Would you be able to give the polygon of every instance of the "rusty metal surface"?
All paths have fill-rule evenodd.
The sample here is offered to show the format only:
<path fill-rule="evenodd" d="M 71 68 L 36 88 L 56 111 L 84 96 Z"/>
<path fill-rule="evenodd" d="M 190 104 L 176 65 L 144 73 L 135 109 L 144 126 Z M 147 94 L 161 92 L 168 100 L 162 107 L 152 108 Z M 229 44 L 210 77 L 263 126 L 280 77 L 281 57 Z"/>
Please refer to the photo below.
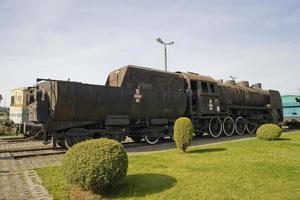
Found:
<path fill-rule="evenodd" d="M 283 111 L 282 100 L 279 92 L 274 90 L 269 90 L 270 96 L 270 103 L 272 106 L 273 111 L 272 114 L 275 123 L 276 122 L 282 122 L 283 120 Z"/>
<path fill-rule="evenodd" d="M 172 92 L 184 92 L 184 82 L 185 82 L 184 78 L 177 73 L 168 72 L 137 66 L 129 65 L 113 71 L 109 75 L 106 84 L 108 86 L 118 87 L 133 88 L 137 88 L 145 90 L 167 91 Z"/>
<path fill-rule="evenodd" d="M 195 73 L 186 73 L 180 72 L 180 74 L 186 77 L 190 80 L 195 80 L 199 81 L 210 82 L 214 83 L 217 81 L 209 76 L 200 75 Z"/>
<path fill-rule="evenodd" d="M 248 87 L 241 85 L 235 84 L 237 85 L 227 84 L 221 84 L 219 83 L 218 85 L 220 89 L 220 96 L 223 104 L 228 105 L 250 106 L 260 107 L 264 107 L 268 104 L 270 103 L 270 98 L 269 91 L 265 90 L 257 89 Z"/>
<path fill-rule="evenodd" d="M 110 87 L 86 84 L 79 83 L 55 81 L 56 89 L 51 91 L 50 82 L 43 82 L 43 90 L 49 97 L 52 113 L 52 120 L 59 121 L 95 121 L 103 119 L 108 115 L 129 115 L 131 119 L 144 118 L 148 116 L 156 118 L 175 118 L 183 115 L 186 107 L 186 94 L 182 92 L 169 92 L 163 91 L 145 90 L 132 88 Z M 46 88 L 45 84 L 49 84 Z"/>

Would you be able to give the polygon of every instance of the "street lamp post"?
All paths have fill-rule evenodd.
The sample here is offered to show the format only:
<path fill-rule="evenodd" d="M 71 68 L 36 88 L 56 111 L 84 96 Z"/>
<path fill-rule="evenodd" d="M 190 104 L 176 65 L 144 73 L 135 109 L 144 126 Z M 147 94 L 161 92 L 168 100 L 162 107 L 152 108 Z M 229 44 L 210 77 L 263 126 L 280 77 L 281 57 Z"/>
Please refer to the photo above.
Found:
<path fill-rule="evenodd" d="M 167 71 L 167 45 L 173 45 L 174 43 L 174 41 L 170 42 L 167 43 L 162 40 L 161 38 L 157 38 L 156 41 L 164 45 L 164 54 L 165 60 L 164 58 L 165 62 L 165 71 Z"/>

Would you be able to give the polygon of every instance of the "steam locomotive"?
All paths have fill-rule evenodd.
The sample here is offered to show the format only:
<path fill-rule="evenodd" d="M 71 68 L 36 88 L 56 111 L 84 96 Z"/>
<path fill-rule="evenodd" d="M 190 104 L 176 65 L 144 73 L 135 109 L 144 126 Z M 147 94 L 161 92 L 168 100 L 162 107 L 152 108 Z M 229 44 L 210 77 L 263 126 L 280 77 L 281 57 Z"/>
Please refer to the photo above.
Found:
<path fill-rule="evenodd" d="M 105 85 L 96 85 L 67 81 L 44 79 L 38 79 L 35 87 L 31 88 L 29 95 L 29 120 L 35 123 L 42 124 L 45 140 L 52 138 L 53 146 L 57 145 L 69 148 L 74 144 L 90 138 L 108 137 L 121 141 L 125 140 L 126 136 L 130 137 L 136 142 L 145 139 L 148 144 L 155 144 L 163 137 L 173 137 L 173 124 L 178 117 L 187 116 L 193 121 L 195 135 L 201 135 L 207 131 L 212 137 L 218 137 L 223 134 L 230 136 L 235 133 L 242 136 L 245 132 L 254 133 L 259 125 L 265 123 L 278 123 L 283 121 L 281 97 L 278 91 L 261 89 L 261 83 L 250 86 L 247 81 L 238 82 L 232 81 L 217 81 L 210 77 L 189 72 L 185 73 L 181 72 L 172 73 L 138 66 L 129 65 L 113 71 L 109 75 Z"/>

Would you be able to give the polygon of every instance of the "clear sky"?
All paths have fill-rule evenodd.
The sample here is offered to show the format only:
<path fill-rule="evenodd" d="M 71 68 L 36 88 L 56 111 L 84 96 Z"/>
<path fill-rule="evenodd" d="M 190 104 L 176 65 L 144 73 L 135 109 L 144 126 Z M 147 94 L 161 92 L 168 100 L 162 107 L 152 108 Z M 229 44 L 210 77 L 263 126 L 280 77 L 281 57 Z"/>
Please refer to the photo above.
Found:
<path fill-rule="evenodd" d="M 37 77 L 78 81 L 96 84 L 104 84 L 109 72 L 119 67 L 129 64 L 135 64 L 159 69 L 163 69 L 163 46 L 154 40 L 159 37 L 166 41 L 175 41 L 175 45 L 168 48 L 169 64 L 169 71 L 190 71 L 211 76 L 216 79 L 228 79 L 231 75 L 236 76 L 238 80 L 248 80 L 252 83 L 262 82 L 264 88 L 278 89 L 283 94 L 299 94 L 300 82 L 300 0 L 208 0 L 124 0 L 116 1 L 84 0 L 80 1 L 72 0 L 0 0 L 0 93 L 9 101 L 9 91 L 13 88 L 33 85 Z"/>

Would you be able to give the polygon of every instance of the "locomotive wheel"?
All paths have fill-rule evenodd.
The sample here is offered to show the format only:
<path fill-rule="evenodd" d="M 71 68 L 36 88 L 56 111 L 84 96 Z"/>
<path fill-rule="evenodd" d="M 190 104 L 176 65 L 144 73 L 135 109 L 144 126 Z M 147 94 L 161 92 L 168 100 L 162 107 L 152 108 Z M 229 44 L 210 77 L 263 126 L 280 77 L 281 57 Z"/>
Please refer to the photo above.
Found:
<path fill-rule="evenodd" d="M 234 121 L 232 117 L 226 117 L 223 122 L 223 130 L 226 136 L 230 136 L 234 133 L 235 129 L 235 125 Z"/>
<path fill-rule="evenodd" d="M 158 137 L 145 135 L 145 139 L 148 144 L 152 145 L 156 144 L 159 140 L 161 138 Z"/>
<path fill-rule="evenodd" d="M 247 123 L 247 127 L 246 128 L 247 132 L 251 134 L 255 133 L 255 132 L 257 128 L 257 123 L 256 122 L 252 120 L 253 121 L 248 121 Z"/>
<path fill-rule="evenodd" d="M 240 116 L 236 119 L 235 124 L 235 130 L 238 135 L 243 135 L 245 133 L 246 129 L 246 124 L 245 119 L 241 116 Z"/>
<path fill-rule="evenodd" d="M 219 137 L 222 133 L 222 122 L 220 118 L 216 117 L 211 119 L 210 118 L 209 125 L 209 132 L 212 137 Z"/>

